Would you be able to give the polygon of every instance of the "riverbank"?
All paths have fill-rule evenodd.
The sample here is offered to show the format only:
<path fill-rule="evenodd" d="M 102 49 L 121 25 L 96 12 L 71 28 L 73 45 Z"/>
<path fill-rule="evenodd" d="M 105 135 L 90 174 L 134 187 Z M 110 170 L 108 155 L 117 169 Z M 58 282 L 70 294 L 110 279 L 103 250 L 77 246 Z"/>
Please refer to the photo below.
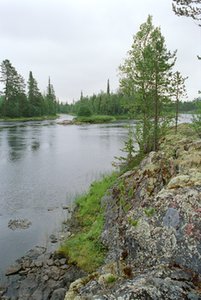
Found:
<path fill-rule="evenodd" d="M 95 124 L 110 123 L 115 121 L 117 119 L 113 116 L 104 116 L 98 115 L 96 116 L 76 117 L 71 120 L 64 120 L 60 122 L 57 123 L 60 125 L 74 125 L 91 124 Z"/>
<path fill-rule="evenodd" d="M 73 265 L 68 264 L 67 259 L 59 255 L 55 252 L 47 252 L 46 247 L 36 247 L 27 252 L 25 256 L 17 260 L 16 263 L 9 268 L 6 273 L 8 280 L 7 286 L 0 289 L 0 299 L 5 300 L 17 299 L 22 300 L 45 300 L 49 299 L 54 300 L 63 300 L 66 292 L 72 282 L 77 279 L 86 275 L 86 273 L 77 267 Z"/>
<path fill-rule="evenodd" d="M 86 272 L 92 272 L 102 265 L 104 261 L 106 253 L 106 249 L 101 242 L 101 234 L 103 230 L 104 222 L 104 211 L 101 207 L 101 200 L 106 193 L 109 188 L 113 185 L 118 175 L 117 173 L 113 173 L 110 175 L 105 177 L 100 181 L 94 182 L 91 186 L 88 193 L 80 197 L 75 201 L 76 207 L 73 216 L 69 222 L 70 230 L 73 234 L 59 247 L 58 253 L 67 258 L 70 264 L 75 264 Z"/>
<path fill-rule="evenodd" d="M 200 238 L 201 232 L 200 218 L 201 186 L 201 141 L 188 125 L 180 125 L 177 136 L 172 131 L 161 140 L 159 151 L 150 153 L 136 166 L 116 179 L 108 178 L 101 188 L 94 183 L 87 196 L 79 198 L 77 206 L 69 226 L 70 235 L 57 252 L 54 267 L 60 264 L 59 271 L 62 266 L 61 262 L 78 270 L 76 280 L 70 284 L 74 280 L 71 276 L 73 269 L 66 269 L 60 281 L 60 277 L 48 278 L 48 284 L 45 276 L 49 269 L 47 262 L 43 262 L 39 273 L 29 267 L 27 274 L 18 274 L 22 280 L 17 286 L 17 292 L 29 289 L 29 296 L 19 299 L 56 300 L 62 299 L 64 292 L 68 289 L 65 300 L 82 299 L 135 299 L 187 299 L 200 300 L 201 272 L 200 254 L 201 244 Z M 53 289 L 48 295 L 43 293 L 43 289 L 49 288 L 49 279 Z M 89 275 L 84 272 L 79 276 L 80 269 L 78 265 L 85 269 Z M 51 254 L 46 260 L 52 259 L 55 254 Z M 94 247 L 98 243 L 99 247 L 94 252 Z M 68 278 L 66 286 L 63 276 Z M 25 282 L 29 288 L 24 289 Z M 49 272 L 55 274 L 53 268 Z M 98 264 L 94 263 L 97 258 Z M 42 284 L 38 283 L 42 280 Z"/>
<path fill-rule="evenodd" d="M 56 115 L 53 115 L 55 116 L 49 115 L 51 116 L 44 116 L 30 117 L 26 117 L 10 118 L 0 118 L 0 122 L 20 122 L 37 121 L 50 120 L 54 120 L 58 118 L 60 116 Z"/>
<path fill-rule="evenodd" d="M 83 277 L 95 270 L 103 264 L 106 253 L 106 250 L 101 243 L 101 235 L 103 228 L 103 210 L 100 209 L 100 201 L 108 189 L 116 180 L 117 173 L 106 176 L 101 180 L 93 183 L 87 193 L 76 200 L 76 208 L 73 213 L 72 218 L 68 220 L 64 223 L 62 235 L 67 241 L 61 243 L 57 250 L 49 253 L 46 247 L 36 247 L 27 252 L 24 256 L 19 259 L 11 266 L 7 269 L 6 274 L 9 280 L 5 287 L 0 288 L 0 299 L 5 300 L 15 299 L 26 300 L 45 300 L 49 299 L 54 300 L 64 299 L 67 290 L 72 282 L 81 277 Z M 65 208 L 69 210 L 70 207 Z"/>
<path fill-rule="evenodd" d="M 99 179 L 104 174 L 111 173 L 113 168 L 111 162 L 115 156 L 121 155 L 122 141 L 127 135 L 127 128 L 123 127 L 125 123 L 104 126 L 100 125 L 92 126 L 70 126 L 66 127 L 57 125 L 57 121 L 48 121 L 24 123 L 0 124 L 4 128 L 0 130 L 1 150 L 1 163 L 0 174 L 1 178 L 0 199 L 0 219 L 1 223 L 0 230 L 1 241 L 0 254 L 0 282 L 5 269 L 17 259 L 22 256 L 36 245 L 46 245 L 48 238 L 52 233 L 56 235 L 60 231 L 62 222 L 66 218 L 67 210 L 63 210 L 63 206 L 70 206 L 76 197 L 86 191 L 92 182 Z M 8 227 L 8 221 L 18 219 L 28 219 L 32 224 L 28 229 L 24 230 L 18 229 L 14 231 Z M 60 120 L 70 118 L 72 117 L 61 115 Z"/>
<path fill-rule="evenodd" d="M 201 141 L 189 125 L 179 125 L 179 131 L 177 135 L 170 131 L 162 140 L 158 152 L 152 152 L 143 159 L 140 165 L 119 177 L 101 200 L 101 207 L 104 207 L 104 226 L 101 236 L 101 242 L 108 251 L 103 265 L 90 275 L 72 282 L 64 300 L 83 299 L 151 299 L 155 300 L 164 299 L 201 299 L 201 288 L 201 224 L 200 220 L 201 204 Z"/>

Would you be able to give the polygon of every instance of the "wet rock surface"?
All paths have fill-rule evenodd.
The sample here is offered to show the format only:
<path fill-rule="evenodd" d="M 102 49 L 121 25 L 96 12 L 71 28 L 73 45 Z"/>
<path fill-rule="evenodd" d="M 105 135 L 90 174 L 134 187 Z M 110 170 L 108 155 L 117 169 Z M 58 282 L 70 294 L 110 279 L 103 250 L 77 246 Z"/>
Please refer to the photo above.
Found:
<path fill-rule="evenodd" d="M 32 223 L 27 219 L 13 219 L 15 220 L 10 220 L 8 223 L 8 227 L 12 230 L 22 229 L 26 229 L 30 227 Z"/>
<path fill-rule="evenodd" d="M 17 260 L 15 265 L 10 267 L 5 274 L 8 276 L 8 282 L 6 287 L 1 292 L 0 299 L 11 300 L 44 300 L 48 299 L 55 300 L 64 299 L 65 294 L 71 282 L 84 275 L 84 272 L 74 266 L 68 264 L 66 258 L 61 257 L 55 253 L 47 253 L 46 248 L 42 247 L 37 247 L 27 252 L 25 256 Z"/>
<path fill-rule="evenodd" d="M 62 120 L 64 121 L 57 122 L 57 124 L 62 125 L 73 125 L 74 123 L 74 121 L 72 120 Z"/>

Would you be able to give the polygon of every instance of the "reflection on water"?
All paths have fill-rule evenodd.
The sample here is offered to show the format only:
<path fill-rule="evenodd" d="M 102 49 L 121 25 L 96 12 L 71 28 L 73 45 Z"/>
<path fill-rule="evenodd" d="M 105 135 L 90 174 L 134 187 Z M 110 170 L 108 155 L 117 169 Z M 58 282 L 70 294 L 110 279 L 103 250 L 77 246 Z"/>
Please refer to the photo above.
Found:
<path fill-rule="evenodd" d="M 9 148 L 9 160 L 14 161 L 20 159 L 23 155 L 23 154 L 26 149 L 26 138 L 25 134 L 26 132 L 26 128 L 23 128 L 23 131 L 22 129 L 17 127 L 12 127 L 14 128 L 8 128 L 7 135 L 7 141 Z"/>
<path fill-rule="evenodd" d="M 92 181 L 98 178 L 102 175 L 112 170 L 112 165 L 113 157 L 119 155 L 127 132 L 122 123 L 106 125 L 68 126 L 59 125 L 54 121 L 46 122 L 29 122 L 25 124 L 18 123 L 14 124 L 0 124 L 0 231 L 0 269 L 3 270 L 18 257 L 37 244 L 44 245 L 51 233 L 57 233 L 61 225 L 62 220 L 66 217 L 67 212 L 62 209 L 62 205 L 70 205 L 76 196 L 86 190 Z M 19 218 L 26 218 L 32 222 L 32 226 L 26 230 L 11 231 L 7 226 L 10 219 L 16 219 Z"/>
<path fill-rule="evenodd" d="M 38 150 L 40 146 L 40 142 L 38 141 L 33 141 L 31 147 L 32 150 L 34 151 Z"/>

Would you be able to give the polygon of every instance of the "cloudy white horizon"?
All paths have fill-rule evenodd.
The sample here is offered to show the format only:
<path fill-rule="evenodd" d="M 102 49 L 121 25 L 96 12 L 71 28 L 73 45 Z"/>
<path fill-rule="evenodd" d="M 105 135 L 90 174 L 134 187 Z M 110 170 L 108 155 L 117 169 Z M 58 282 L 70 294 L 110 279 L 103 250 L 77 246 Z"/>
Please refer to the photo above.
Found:
<path fill-rule="evenodd" d="M 190 18 L 176 16 L 172 10 L 172 0 L 166 0 L 89 0 L 15 0 L 0 0 L 0 60 L 9 59 L 18 72 L 27 80 L 29 71 L 32 71 L 42 92 L 46 90 L 49 75 L 57 96 L 62 102 L 78 100 L 82 89 L 84 95 L 92 95 L 106 89 L 107 79 L 110 79 L 111 91 L 117 90 L 119 81 L 118 74 L 118 67 L 123 62 L 132 43 L 133 37 L 137 32 L 141 24 L 146 21 L 148 14 L 153 15 L 153 22 L 155 26 L 160 26 L 165 39 L 168 50 L 178 50 L 175 69 L 181 72 L 184 77 L 189 76 L 186 85 L 189 100 L 196 98 L 201 87 L 200 83 L 201 73 L 200 63 L 196 56 L 201 54 L 200 40 L 201 36 L 201 28 Z"/>

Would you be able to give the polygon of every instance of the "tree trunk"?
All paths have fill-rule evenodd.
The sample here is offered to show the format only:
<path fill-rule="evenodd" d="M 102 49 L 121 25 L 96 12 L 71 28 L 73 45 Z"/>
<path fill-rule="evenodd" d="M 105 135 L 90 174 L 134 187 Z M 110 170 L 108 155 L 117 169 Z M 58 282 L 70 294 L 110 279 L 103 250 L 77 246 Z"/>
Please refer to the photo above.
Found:
<path fill-rule="evenodd" d="M 158 101 L 159 103 L 158 98 L 158 89 L 157 78 L 156 81 L 155 86 L 155 90 L 154 107 L 154 151 L 158 151 L 158 124 L 159 114 Z"/>

